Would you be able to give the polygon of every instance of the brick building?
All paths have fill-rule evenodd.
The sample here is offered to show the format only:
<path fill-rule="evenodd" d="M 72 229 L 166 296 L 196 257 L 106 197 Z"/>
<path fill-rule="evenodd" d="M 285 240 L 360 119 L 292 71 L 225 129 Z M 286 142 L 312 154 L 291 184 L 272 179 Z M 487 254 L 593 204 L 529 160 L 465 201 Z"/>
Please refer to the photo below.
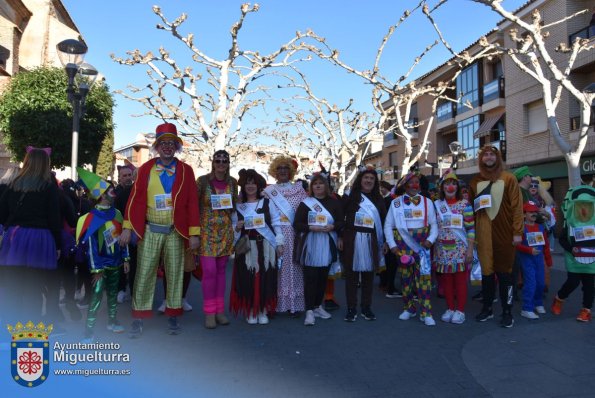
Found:
<path fill-rule="evenodd" d="M 463 98 L 458 105 L 448 102 L 438 103 L 435 122 L 427 138 L 432 144 L 428 149 L 428 162 L 438 166 L 434 171 L 448 167 L 454 159 L 448 144 L 457 141 L 462 147 L 458 165 L 458 172 L 463 175 L 477 173 L 477 154 L 482 145 L 490 144 L 500 148 L 510 169 L 529 164 L 534 174 L 552 182 L 552 189 L 556 201 L 560 202 L 568 187 L 566 162 L 550 134 L 542 98 L 542 88 L 535 80 L 520 70 L 506 54 L 498 58 L 483 59 L 467 67 L 457 78 L 455 91 L 449 93 L 452 98 Z M 546 25 L 584 9 L 592 11 L 548 28 L 550 35 L 546 42 L 555 61 L 560 65 L 566 65 L 568 55 L 553 50 L 560 43 L 569 43 L 577 36 L 595 41 L 594 4 L 592 0 L 530 0 L 514 12 L 517 16 L 528 20 L 533 10 L 538 8 Z M 579 105 L 564 91 L 556 112 L 561 133 L 573 142 L 578 133 L 580 119 Z M 595 50 L 580 53 L 571 71 L 570 78 L 577 88 L 582 89 L 595 81 Z M 403 144 L 390 133 L 385 135 L 382 161 L 388 170 L 400 166 L 402 160 Z M 593 128 L 590 127 L 588 142 L 581 159 L 581 170 L 585 181 L 590 182 L 595 171 L 595 143 Z M 496 28 L 486 34 L 488 41 L 510 48 L 514 45 L 509 35 L 513 25 L 507 21 L 501 21 Z M 431 84 L 446 80 L 453 75 L 453 68 L 446 62 L 418 79 L 418 85 Z M 428 120 L 431 115 L 431 97 L 422 97 L 414 104 L 411 117 L 420 121 Z M 480 50 L 479 39 L 466 49 L 473 54 Z M 430 168 L 419 165 L 424 173 L 430 174 Z M 464 106 L 464 102 L 471 103 L 471 108 Z M 414 139 L 414 146 L 419 143 Z"/>

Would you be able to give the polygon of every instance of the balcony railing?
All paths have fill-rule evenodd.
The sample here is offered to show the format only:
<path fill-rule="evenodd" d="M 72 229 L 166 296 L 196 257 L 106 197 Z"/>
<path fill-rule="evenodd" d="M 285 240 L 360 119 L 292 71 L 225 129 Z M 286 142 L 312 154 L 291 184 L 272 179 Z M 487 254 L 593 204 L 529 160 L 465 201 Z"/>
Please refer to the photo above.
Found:
<path fill-rule="evenodd" d="M 455 117 L 456 113 L 455 108 L 455 104 L 449 101 L 444 103 L 440 105 L 438 105 L 436 113 L 438 123 Z"/>
<path fill-rule="evenodd" d="M 488 83 L 483 86 L 483 102 L 484 104 L 495 99 L 500 98 L 505 98 L 504 87 L 504 76 L 494 80 Z"/>

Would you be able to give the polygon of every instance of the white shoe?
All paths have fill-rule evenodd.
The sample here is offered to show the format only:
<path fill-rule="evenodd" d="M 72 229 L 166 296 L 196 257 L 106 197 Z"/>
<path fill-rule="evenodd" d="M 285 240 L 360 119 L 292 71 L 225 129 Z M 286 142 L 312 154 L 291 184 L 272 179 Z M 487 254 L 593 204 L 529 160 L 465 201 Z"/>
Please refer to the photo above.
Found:
<path fill-rule="evenodd" d="M 539 316 L 532 311 L 523 311 L 525 310 L 521 311 L 521 316 L 531 320 L 534 320 L 539 319 Z"/>
<path fill-rule="evenodd" d="M 258 319 L 255 316 L 251 315 L 246 318 L 246 322 L 251 325 L 254 325 L 258 323 Z"/>
<path fill-rule="evenodd" d="M 182 307 L 185 312 L 187 312 L 192 311 L 193 307 L 189 304 L 185 298 L 183 298 L 182 301 Z"/>
<path fill-rule="evenodd" d="M 329 319 L 332 317 L 330 313 L 329 313 L 324 309 L 323 309 L 321 305 L 313 310 L 314 316 L 317 317 L 324 319 Z"/>
<path fill-rule="evenodd" d="M 402 320 L 408 320 L 416 316 L 416 313 L 412 313 L 406 310 L 405 310 L 399 315 L 399 319 Z"/>
<path fill-rule="evenodd" d="M 161 304 L 158 308 L 158 312 L 164 313 L 166 309 L 166 300 L 163 300 Z"/>
<path fill-rule="evenodd" d="M 264 325 L 269 323 L 269 319 L 266 313 L 259 313 L 258 316 L 258 324 Z"/>
<path fill-rule="evenodd" d="M 451 319 L 451 323 L 456 324 L 461 324 L 465 322 L 465 315 L 463 312 L 456 310 L 458 311 L 455 311 Z"/>
<path fill-rule="evenodd" d="M 546 310 L 545 310 L 544 306 L 539 306 L 535 307 L 535 312 L 538 314 L 546 314 Z"/>
<path fill-rule="evenodd" d="M 123 304 L 125 300 L 126 302 L 126 292 L 124 291 L 119 291 L 117 295 L 117 302 L 121 304 L 122 302 Z"/>
<path fill-rule="evenodd" d="M 441 317 L 441 320 L 444 322 L 451 322 L 452 319 L 455 312 L 453 310 L 447 309 Z"/>
<path fill-rule="evenodd" d="M 306 310 L 306 315 L 304 323 L 304 325 L 310 326 L 311 325 L 315 325 L 315 316 L 313 311 L 312 310 L 308 310 L 307 312 Z"/>
<path fill-rule="evenodd" d="M 423 318 L 424 320 L 424 324 L 427 326 L 435 326 L 436 324 L 436 323 L 432 316 L 427 316 Z"/>

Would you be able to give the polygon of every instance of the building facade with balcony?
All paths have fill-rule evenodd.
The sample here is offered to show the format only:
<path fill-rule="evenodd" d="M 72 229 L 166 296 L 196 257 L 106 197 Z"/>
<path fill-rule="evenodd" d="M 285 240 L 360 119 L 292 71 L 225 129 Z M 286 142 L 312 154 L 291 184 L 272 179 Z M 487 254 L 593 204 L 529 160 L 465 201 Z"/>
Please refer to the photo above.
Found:
<path fill-rule="evenodd" d="M 46 66 L 61 66 L 55 46 L 64 39 L 76 39 L 84 42 L 77 27 L 64 6 L 61 0 L 0 0 L 0 95 L 15 74 L 27 71 L 37 67 Z M 10 163 L 11 155 L 0 142 L 0 177 L 8 169 L 15 166 Z"/>
<path fill-rule="evenodd" d="M 477 163 L 477 153 L 483 145 L 489 144 L 500 148 L 508 167 L 512 169 L 529 164 L 534 174 L 552 182 L 554 197 L 559 204 L 568 188 L 566 163 L 549 130 L 543 99 L 542 88 L 534 79 L 519 69 L 507 55 L 483 59 L 465 68 L 456 79 L 455 89 L 448 93 L 450 97 L 462 99 L 457 103 L 447 101 L 438 104 L 433 125 L 427 139 L 433 143 L 428 149 L 428 165 L 419 164 L 420 170 L 426 174 L 431 174 L 430 163 L 439 170 L 451 166 L 454 156 L 448 145 L 456 140 L 461 146 L 461 152 L 458 156 L 458 174 L 470 176 L 478 172 Z M 533 11 L 539 9 L 545 24 L 560 20 L 580 10 L 587 9 L 591 12 L 548 27 L 549 36 L 546 41 L 551 55 L 559 66 L 566 65 L 568 55 L 554 50 L 559 43 L 568 43 L 576 37 L 580 37 L 595 41 L 595 20 L 592 0 L 530 0 L 514 13 L 521 18 L 529 20 Z M 572 141 L 577 140 L 580 108 L 567 92 L 563 92 L 556 113 L 561 132 Z M 570 78 L 577 88 L 582 89 L 595 81 L 595 50 L 580 53 L 571 71 Z M 581 165 L 584 180 L 590 183 L 595 173 L 595 141 L 592 117 L 587 146 L 582 154 Z M 383 159 L 386 165 L 399 167 L 402 162 L 402 143 L 390 133 L 384 136 Z M 485 35 L 489 42 L 501 44 L 508 49 L 515 46 L 508 32 L 514 27 L 509 21 L 501 21 L 497 28 Z M 432 84 L 447 80 L 453 76 L 452 66 L 447 62 L 418 79 L 418 85 Z M 428 120 L 431 115 L 431 98 L 420 98 L 416 105 L 416 115 L 420 121 Z M 464 50 L 473 54 L 480 50 L 479 40 Z M 412 145 L 419 145 L 416 139 Z"/>

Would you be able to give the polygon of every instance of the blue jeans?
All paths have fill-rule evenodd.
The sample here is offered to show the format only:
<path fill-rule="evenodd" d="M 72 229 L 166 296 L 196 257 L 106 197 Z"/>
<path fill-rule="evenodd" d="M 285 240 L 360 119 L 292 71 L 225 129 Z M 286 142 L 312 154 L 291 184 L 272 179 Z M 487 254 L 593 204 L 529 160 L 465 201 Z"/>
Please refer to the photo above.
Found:
<path fill-rule="evenodd" d="M 523 282 L 522 297 L 523 301 L 522 310 L 527 311 L 534 311 L 534 308 L 538 306 L 543 306 L 543 294 L 545 283 L 544 258 L 543 252 L 536 256 L 523 253 L 517 253 L 521 260 L 521 264 L 523 275 Z"/>

